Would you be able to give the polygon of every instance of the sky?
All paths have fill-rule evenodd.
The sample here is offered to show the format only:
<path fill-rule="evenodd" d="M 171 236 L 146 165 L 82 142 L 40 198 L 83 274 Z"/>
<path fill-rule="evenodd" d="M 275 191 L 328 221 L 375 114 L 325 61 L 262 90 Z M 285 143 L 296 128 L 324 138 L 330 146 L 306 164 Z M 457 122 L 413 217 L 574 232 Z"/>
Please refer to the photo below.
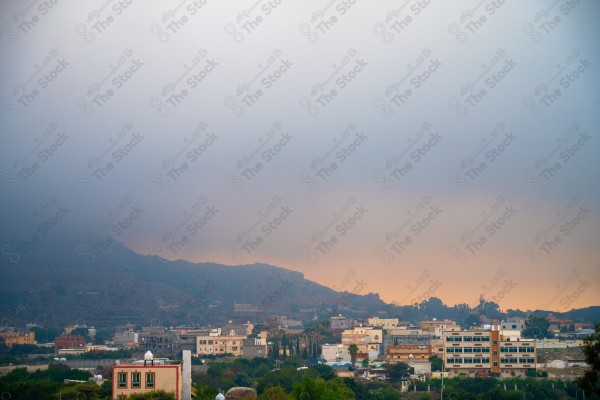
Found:
<path fill-rule="evenodd" d="M 333 288 L 361 294 L 378 292 L 383 300 L 401 305 L 438 297 L 448 304 L 476 303 L 481 295 L 503 308 L 565 310 L 600 304 L 600 111 L 599 76 L 600 3 L 593 1 L 360 1 L 174 0 L 159 2 L 103 0 L 89 1 L 3 1 L 0 6 L 0 199 L 0 258 L 3 263 L 22 263 L 37 246 L 54 238 L 75 238 L 69 248 L 85 263 L 92 263 L 115 242 L 122 242 L 137 252 L 175 259 L 231 265 L 267 263 L 304 273 L 305 277 Z"/>

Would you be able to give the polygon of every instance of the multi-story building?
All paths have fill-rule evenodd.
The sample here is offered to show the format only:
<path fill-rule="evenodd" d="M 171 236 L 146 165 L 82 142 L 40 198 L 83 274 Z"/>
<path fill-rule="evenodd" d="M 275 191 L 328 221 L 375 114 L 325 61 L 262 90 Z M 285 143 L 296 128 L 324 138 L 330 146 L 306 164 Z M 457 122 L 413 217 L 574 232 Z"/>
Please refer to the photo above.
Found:
<path fill-rule="evenodd" d="M 69 348 L 83 348 L 85 345 L 85 340 L 83 336 L 76 335 L 72 335 L 66 334 L 68 335 L 63 335 L 56 337 L 54 341 L 56 349 Z"/>
<path fill-rule="evenodd" d="M 391 363 L 401 362 L 408 363 L 422 360 L 429 361 L 429 357 L 434 353 L 431 345 L 402 344 L 398 345 L 392 345 L 388 347 L 386 357 L 386 362 Z"/>
<path fill-rule="evenodd" d="M 222 335 L 221 328 L 216 328 L 207 335 L 200 335 L 196 336 L 196 353 L 199 355 L 208 355 L 231 354 L 235 356 L 242 356 L 243 342 L 247 338 L 247 335 L 236 335 L 234 330 L 228 335 Z"/>
<path fill-rule="evenodd" d="M 360 359 L 367 358 L 372 361 L 380 358 L 383 353 L 383 329 L 376 329 L 372 327 L 365 327 L 359 326 L 349 330 L 342 331 L 342 345 L 347 347 L 351 344 L 356 344 L 358 348 L 358 356 Z"/>
<path fill-rule="evenodd" d="M 191 399 L 191 359 L 189 351 L 183 351 L 183 362 L 176 364 L 167 364 L 162 360 L 154 360 L 152 353 L 148 351 L 145 355 L 144 359 L 130 364 L 120 364 L 112 366 L 112 399 L 117 400 L 125 399 L 130 395 L 136 393 L 145 393 L 159 390 L 174 393 L 176 400 Z"/>
<path fill-rule="evenodd" d="M 324 344 L 322 347 L 321 359 L 325 360 L 325 362 L 332 363 L 347 363 L 351 362 L 351 357 L 348 350 L 348 346 L 345 346 L 341 344 Z"/>
<path fill-rule="evenodd" d="M 369 317 L 365 319 L 365 321 L 369 326 L 378 327 L 386 329 L 390 329 L 395 328 L 399 326 L 399 319 L 397 318 L 385 318 L 373 317 Z"/>
<path fill-rule="evenodd" d="M 506 320 L 501 321 L 501 330 L 516 330 L 521 331 L 525 329 L 525 319 L 520 317 L 510 317 Z"/>
<path fill-rule="evenodd" d="M 497 325 L 488 330 L 481 330 L 455 331 L 444 332 L 444 354 L 445 368 L 450 376 L 455 376 L 463 373 L 470 376 L 474 376 L 478 373 L 489 373 L 498 377 L 525 376 L 527 371 L 536 368 L 536 345 L 534 340 L 507 340 L 511 338 L 504 335 Z"/>
<path fill-rule="evenodd" d="M 353 319 L 348 319 L 345 317 L 341 315 L 340 315 L 336 317 L 331 317 L 329 320 L 331 329 L 350 329 L 354 328 L 357 324 L 357 321 Z"/>
<path fill-rule="evenodd" d="M 436 337 L 441 337 L 443 331 L 460 331 L 460 327 L 455 321 L 451 320 L 437 320 L 435 318 L 429 321 L 420 321 L 419 327 L 424 331 L 431 333 Z"/>
<path fill-rule="evenodd" d="M 179 354 L 184 350 L 188 350 L 195 354 L 196 350 L 196 335 L 194 334 L 168 330 L 160 327 L 145 327 L 138 335 L 139 349 L 145 352 L 150 351 L 160 356 L 167 356 Z"/>
<path fill-rule="evenodd" d="M 35 337 L 35 333 L 36 332 L 32 331 L 27 333 L 22 334 L 21 332 L 0 332 L 0 340 L 6 347 L 11 347 L 15 344 L 36 344 Z"/>
<path fill-rule="evenodd" d="M 255 357 L 264 358 L 268 357 L 268 351 L 267 332 L 263 331 L 255 338 L 248 338 L 242 340 L 242 356 L 246 358 L 251 359 Z"/>
<path fill-rule="evenodd" d="M 387 329 L 384 331 L 383 342 L 383 354 L 387 354 L 389 346 L 394 345 L 422 345 L 426 346 L 430 345 L 433 338 L 433 334 L 419 329 Z"/>
<path fill-rule="evenodd" d="M 131 347 L 138 346 L 139 340 L 139 334 L 131 330 L 126 330 L 124 331 L 117 331 L 113 337 L 113 341 L 114 345 L 122 347 Z"/>

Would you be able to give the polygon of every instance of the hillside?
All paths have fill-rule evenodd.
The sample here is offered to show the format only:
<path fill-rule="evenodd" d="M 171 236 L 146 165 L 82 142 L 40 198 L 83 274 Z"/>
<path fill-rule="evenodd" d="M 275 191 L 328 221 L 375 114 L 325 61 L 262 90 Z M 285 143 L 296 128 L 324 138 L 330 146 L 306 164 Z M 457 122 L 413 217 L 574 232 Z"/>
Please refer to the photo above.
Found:
<path fill-rule="evenodd" d="M 119 244 L 114 244 L 103 254 L 94 258 L 93 262 L 86 263 L 85 258 L 71 250 L 76 247 L 53 244 L 12 264 L 3 260 L 4 279 L 0 285 L 0 314 L 12 324 L 31 322 L 58 326 L 78 321 L 97 326 L 110 326 L 130 322 L 142 325 L 161 324 L 166 325 L 214 323 L 228 319 L 263 319 L 267 314 L 286 315 L 302 319 L 311 319 L 317 314 L 338 312 L 343 305 L 345 314 L 352 315 L 351 308 L 367 313 L 393 308 L 373 294 L 359 295 L 338 292 L 308 280 L 300 273 L 265 264 L 227 266 L 211 263 L 192 263 L 185 261 L 168 261 L 155 256 L 140 255 Z M 234 303 L 250 304 L 260 310 L 246 313 L 234 311 Z"/>

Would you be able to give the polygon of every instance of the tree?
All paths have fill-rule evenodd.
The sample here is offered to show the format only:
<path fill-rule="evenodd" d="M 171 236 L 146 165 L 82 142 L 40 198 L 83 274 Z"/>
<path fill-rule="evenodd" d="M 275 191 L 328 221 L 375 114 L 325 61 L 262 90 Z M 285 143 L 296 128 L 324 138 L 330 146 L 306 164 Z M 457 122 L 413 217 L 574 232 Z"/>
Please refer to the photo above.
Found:
<path fill-rule="evenodd" d="M 369 360 L 368 358 L 364 358 L 361 363 L 362 367 L 367 368 L 368 368 L 369 364 Z"/>
<path fill-rule="evenodd" d="M 409 377 L 409 365 L 405 363 L 400 362 L 398 363 L 390 363 L 386 364 L 385 368 L 389 377 L 392 382 L 401 381 L 399 380 L 405 379 Z"/>
<path fill-rule="evenodd" d="M 163 390 L 158 390 L 149 392 L 141 393 L 136 393 L 132 394 L 127 397 L 128 400 L 176 400 L 175 393 L 171 392 L 167 392 Z"/>
<path fill-rule="evenodd" d="M 358 346 L 355 344 L 353 343 L 348 346 L 348 351 L 351 357 L 351 361 L 352 367 L 355 367 L 358 350 Z"/>
<path fill-rule="evenodd" d="M 595 324 L 595 333 L 584 339 L 584 343 L 581 347 L 585 357 L 586 363 L 591 366 L 577 382 L 579 386 L 583 389 L 586 395 L 586 398 L 600 398 L 600 323 Z"/>
<path fill-rule="evenodd" d="M 271 387 L 265 390 L 262 394 L 258 396 L 257 400 L 289 400 L 290 398 L 286 393 L 283 388 L 279 386 L 274 386 L 276 387 Z"/>
<path fill-rule="evenodd" d="M 549 323 L 545 317 L 541 316 L 537 316 L 530 314 L 528 318 L 525 322 L 525 328 L 522 333 L 523 337 L 528 338 L 544 338 L 549 337 Z"/>
<path fill-rule="evenodd" d="M 442 371 L 443 369 L 443 360 L 441 359 L 436 355 L 432 355 L 429 359 L 431 363 L 432 372 L 433 371 Z"/>

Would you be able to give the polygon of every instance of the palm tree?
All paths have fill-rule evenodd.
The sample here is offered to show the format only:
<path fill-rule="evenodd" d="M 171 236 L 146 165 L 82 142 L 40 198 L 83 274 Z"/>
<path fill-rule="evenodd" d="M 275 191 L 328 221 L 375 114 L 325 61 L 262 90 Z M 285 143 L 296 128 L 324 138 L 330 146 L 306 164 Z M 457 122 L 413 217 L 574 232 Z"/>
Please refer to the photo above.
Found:
<path fill-rule="evenodd" d="M 352 367 L 356 367 L 355 366 L 358 350 L 358 346 L 355 344 L 353 343 L 348 346 L 348 351 L 351 357 L 351 361 Z"/>

